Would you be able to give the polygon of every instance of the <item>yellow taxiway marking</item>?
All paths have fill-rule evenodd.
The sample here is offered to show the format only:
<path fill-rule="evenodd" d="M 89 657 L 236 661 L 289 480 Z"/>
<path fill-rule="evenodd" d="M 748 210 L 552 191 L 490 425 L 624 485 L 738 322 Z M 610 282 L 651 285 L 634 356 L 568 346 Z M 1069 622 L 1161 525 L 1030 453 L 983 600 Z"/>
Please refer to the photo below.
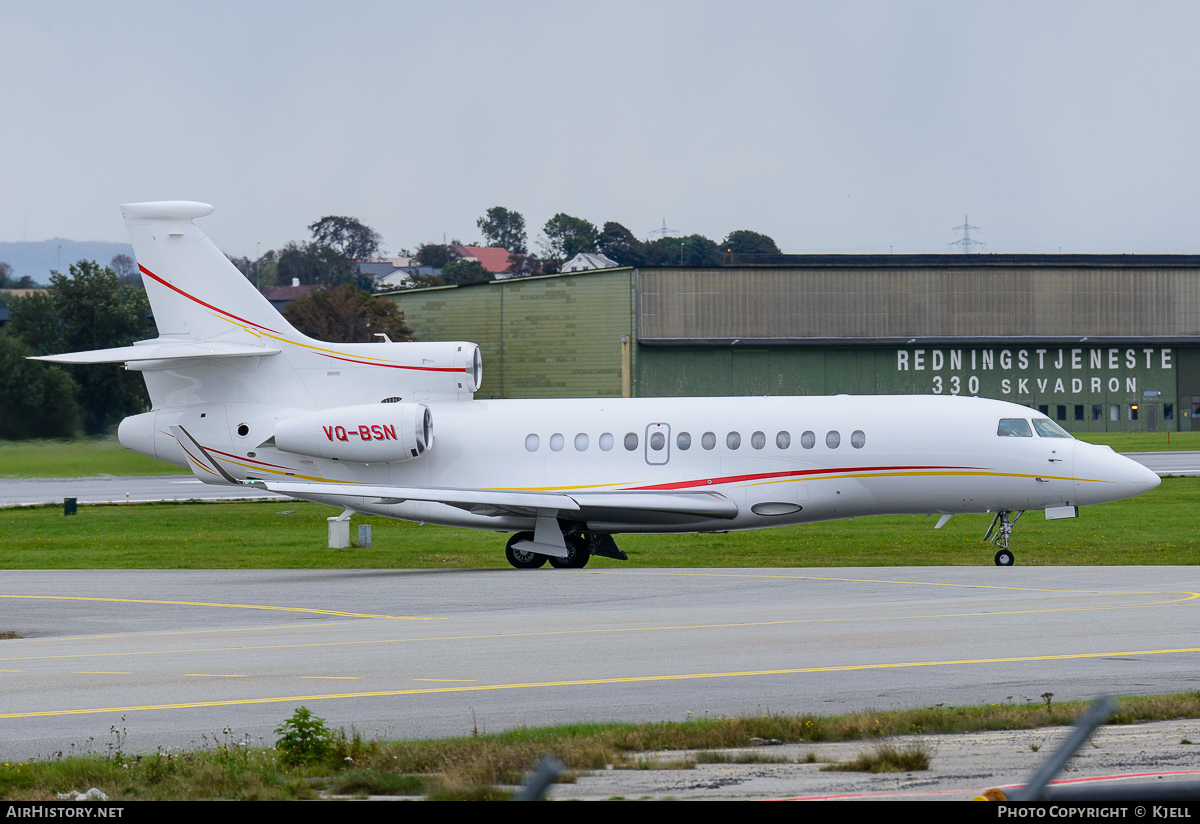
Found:
<path fill-rule="evenodd" d="M 20 661 L 177 654 L 181 653 L 244 652 L 272 649 L 323 648 L 416 643 L 464 641 L 536 637 L 571 636 L 599 634 L 658 632 L 718 629 L 737 629 L 753 627 L 899 621 L 985 617 L 1131 609 L 1182 604 L 1200 597 L 1200 593 L 1185 592 L 1183 597 L 1143 603 L 1092 606 L 1057 607 L 1017 610 L 982 610 L 971 612 L 931 613 L 904 615 L 795 619 L 680 625 L 659 625 L 517 632 L 339 641 L 208 647 L 130 651 L 73 653 L 0 657 L 0 661 Z M 1076 593 L 1101 595 L 1122 594 L 1128 595 L 1161 594 L 1146 592 L 1098 592 L 1082 590 Z M 1043 590 L 1047 592 L 1076 592 L 1072 591 Z"/>
<path fill-rule="evenodd" d="M 249 705 L 321 700 L 370 698 L 462 692 L 475 692 L 675 681 L 724 678 L 731 678 L 930 667 L 941 667 L 1071 660 L 1098 659 L 1120 656 L 1144 656 L 1200 653 L 1199 648 L 1115 651 L 1050 655 L 859 664 L 777 669 L 635 676 L 571 680 L 541 681 L 487 685 L 453 686 L 353 693 L 318 694 L 145 705 L 36 711 L 0 714 L 1 719 L 59 716 L 105 713 Z"/>
<path fill-rule="evenodd" d="M 376 614 L 365 614 L 342 611 L 310 608 L 262 605 L 220 603 L 212 602 L 199 602 L 76 596 L 9 595 L 0 594 L 0 598 L 72 601 L 84 601 L 206 607 L 293 612 L 341 617 L 425 621 L 446 619 L 429 616 L 399 616 Z"/>
<path fill-rule="evenodd" d="M 225 674 L 185 673 L 185 677 L 204 677 L 227 678 L 239 678 L 250 677 L 249 675 L 243 674 Z"/>

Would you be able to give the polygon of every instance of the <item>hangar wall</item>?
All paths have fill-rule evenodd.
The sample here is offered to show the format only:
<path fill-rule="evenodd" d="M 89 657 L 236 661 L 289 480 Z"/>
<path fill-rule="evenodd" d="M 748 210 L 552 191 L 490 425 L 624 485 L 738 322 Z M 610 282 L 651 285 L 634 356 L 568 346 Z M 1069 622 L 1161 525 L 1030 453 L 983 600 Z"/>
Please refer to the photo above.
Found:
<path fill-rule="evenodd" d="M 407 291 L 392 295 L 420 340 L 472 340 L 483 348 L 485 377 L 479 398 L 863 394 L 977 394 L 1037 407 L 1073 431 L 1191 430 L 1193 414 L 1200 412 L 1200 256 L 802 256 L 780 266 L 707 269 L 620 269 L 507 280 L 488 284 Z"/>
<path fill-rule="evenodd" d="M 440 287 L 387 294 L 403 312 L 418 341 L 467 340 L 481 346 L 484 380 L 476 398 L 515 398 L 622 397 L 623 362 L 627 381 L 634 364 L 634 269 L 622 268 L 594 272 L 511 279 L 464 287 Z"/>

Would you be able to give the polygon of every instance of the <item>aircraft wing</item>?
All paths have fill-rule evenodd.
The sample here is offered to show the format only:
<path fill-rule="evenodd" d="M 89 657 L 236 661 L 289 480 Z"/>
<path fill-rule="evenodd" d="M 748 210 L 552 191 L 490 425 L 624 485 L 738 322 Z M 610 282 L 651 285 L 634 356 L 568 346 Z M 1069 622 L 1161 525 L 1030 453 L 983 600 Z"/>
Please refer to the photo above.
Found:
<path fill-rule="evenodd" d="M 399 503 L 405 501 L 423 501 L 447 504 L 479 515 L 494 516 L 505 514 L 532 515 L 538 510 L 556 510 L 573 520 L 583 520 L 602 514 L 606 521 L 621 513 L 662 513 L 709 518 L 731 519 L 737 516 L 737 506 L 722 494 L 711 492 L 692 493 L 645 491 L 568 492 L 541 492 L 506 490 L 401 487 L 344 484 L 280 482 L 255 480 L 251 485 L 287 495 L 329 495 L 373 498 L 382 503 Z"/>
<path fill-rule="evenodd" d="M 197 341 L 199 342 L 139 345 L 35 357 L 29 359 L 58 363 L 83 364 L 116 363 L 156 360 L 207 358 L 252 357 L 278 354 L 280 349 L 221 341 Z"/>

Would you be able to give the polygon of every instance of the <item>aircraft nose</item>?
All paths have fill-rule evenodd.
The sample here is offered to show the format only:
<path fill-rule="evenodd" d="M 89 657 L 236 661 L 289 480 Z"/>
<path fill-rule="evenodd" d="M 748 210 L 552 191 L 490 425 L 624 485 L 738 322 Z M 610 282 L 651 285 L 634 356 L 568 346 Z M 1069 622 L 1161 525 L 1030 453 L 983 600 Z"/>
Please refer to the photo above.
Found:
<path fill-rule="evenodd" d="M 1075 465 L 1077 492 L 1081 504 L 1109 502 L 1129 498 L 1157 488 L 1162 482 L 1156 473 L 1139 463 L 1106 447 L 1088 445 L 1086 449 L 1076 449 Z"/>

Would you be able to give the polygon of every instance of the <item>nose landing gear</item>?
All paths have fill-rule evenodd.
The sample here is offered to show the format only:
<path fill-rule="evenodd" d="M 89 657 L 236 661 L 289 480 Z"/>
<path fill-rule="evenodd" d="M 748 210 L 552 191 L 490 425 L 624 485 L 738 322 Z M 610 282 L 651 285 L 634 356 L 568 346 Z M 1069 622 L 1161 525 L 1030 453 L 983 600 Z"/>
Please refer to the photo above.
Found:
<path fill-rule="evenodd" d="M 998 547 L 999 551 L 995 554 L 994 558 L 996 566 L 1012 566 L 1015 562 L 1015 556 L 1009 548 L 1009 540 L 1015 524 L 1024 513 L 1024 511 L 1017 511 L 1014 515 L 1011 511 L 1003 510 L 997 513 L 991 525 L 985 534 L 984 540 Z"/>

